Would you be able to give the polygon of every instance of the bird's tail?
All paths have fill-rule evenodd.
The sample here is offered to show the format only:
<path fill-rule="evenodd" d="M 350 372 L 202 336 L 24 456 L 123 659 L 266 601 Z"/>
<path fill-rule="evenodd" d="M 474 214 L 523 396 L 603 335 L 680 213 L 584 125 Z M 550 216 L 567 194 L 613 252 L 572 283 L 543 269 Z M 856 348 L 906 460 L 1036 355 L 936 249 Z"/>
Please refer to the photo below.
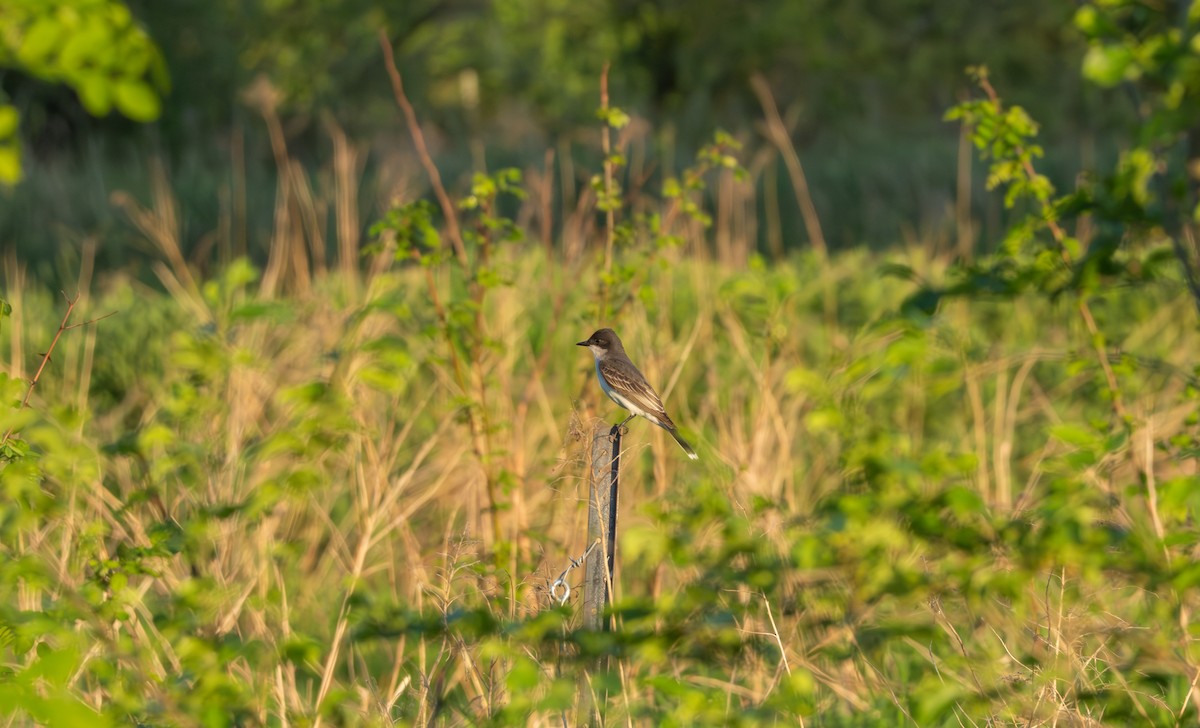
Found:
<path fill-rule="evenodd" d="M 679 434 L 677 429 L 673 428 L 664 428 L 668 431 L 686 453 L 690 459 L 698 461 L 699 457 L 689 443 Z"/>

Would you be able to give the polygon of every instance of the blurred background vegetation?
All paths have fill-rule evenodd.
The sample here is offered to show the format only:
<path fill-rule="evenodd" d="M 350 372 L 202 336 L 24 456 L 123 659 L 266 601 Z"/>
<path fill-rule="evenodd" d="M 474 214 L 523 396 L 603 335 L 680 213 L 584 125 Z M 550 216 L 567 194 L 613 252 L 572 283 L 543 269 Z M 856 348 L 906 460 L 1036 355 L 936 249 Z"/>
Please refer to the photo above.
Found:
<path fill-rule="evenodd" d="M 1200 3 L 1103 0 L 1082 3 L 819 0 L 780 2 L 178 0 L 0 0 L 0 398 L 0 713 L 15 725 L 747 725 L 1190 725 L 1200 712 L 1200 527 L 1200 366 L 1200 245 Z M 626 437 L 611 631 L 581 628 L 578 590 L 560 604 L 549 586 L 585 550 L 590 436 L 617 416 L 595 384 L 591 358 L 572 344 L 600 325 L 614 326 L 702 458 L 692 464 L 661 431 L 633 422 Z"/>
<path fill-rule="evenodd" d="M 756 127 L 764 112 L 748 81 L 756 73 L 765 77 L 804 163 L 815 205 L 832 247 L 882 247 L 945 230 L 957 195 L 958 128 L 940 120 L 945 109 L 968 94 L 967 65 L 987 64 L 996 82 L 1043 123 L 1047 174 L 1068 187 L 1080 165 L 1099 164 L 1115 154 L 1114 131 L 1133 117 L 1131 103 L 1084 82 L 1079 69 L 1086 41 L 1072 25 L 1072 5 L 1025 0 L 974 7 L 950 0 L 728 3 L 525 0 L 502 3 L 444 0 L 410 2 L 299 0 L 130 2 L 127 7 L 163 56 L 155 83 L 164 93 L 160 117 L 147 126 L 118 113 L 91 115 L 77 88 L 10 62 L 0 86 L 20 113 L 27 179 L 0 208 L 0 241 L 46 277 L 65 272 L 55 262 L 81 246 L 80 234 L 96 241 L 102 265 L 131 264 L 142 256 L 108 195 L 119 188 L 145 200 L 158 164 L 188 211 L 180 221 L 185 253 L 203 262 L 213 257 L 205 240 L 224 214 L 257 240 L 270 226 L 278 169 L 269 134 L 277 123 L 292 157 L 310 170 L 330 152 L 329 125 L 336 124 L 357 145 L 363 222 L 386 209 L 400 184 L 423 185 L 405 149 L 376 34 L 385 28 L 445 176 L 460 183 L 476 170 L 512 166 L 573 178 L 554 186 L 559 200 L 596 161 L 594 118 L 601 67 L 609 62 L 612 101 L 644 122 L 639 134 L 644 154 L 654 159 L 646 181 L 677 170 L 716 128 L 728 128 L 757 150 L 765 138 Z M 777 209 L 778 228 L 757 233 L 759 247 L 797 247 L 804 239 L 802 222 L 793 204 Z M 760 199 L 793 199 L 790 177 L 773 156 L 756 179 Z M 1003 212 L 976 184 L 970 204 L 995 238 Z M 231 210 L 235 197 L 245 197 L 245 209 Z"/>

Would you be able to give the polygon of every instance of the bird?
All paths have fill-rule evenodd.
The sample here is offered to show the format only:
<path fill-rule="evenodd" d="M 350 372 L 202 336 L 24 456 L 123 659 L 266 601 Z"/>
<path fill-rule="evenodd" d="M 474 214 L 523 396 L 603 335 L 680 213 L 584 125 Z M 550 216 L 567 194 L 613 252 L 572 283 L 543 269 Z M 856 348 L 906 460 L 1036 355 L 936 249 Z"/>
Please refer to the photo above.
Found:
<path fill-rule="evenodd" d="M 667 431 L 693 461 L 700 459 L 689 443 L 681 437 L 676 426 L 667 414 L 660 398 L 628 356 L 619 337 L 611 328 L 601 328 L 584 341 L 577 342 L 577 346 L 587 346 L 594 356 L 597 376 L 602 389 L 614 402 L 631 413 L 620 425 L 622 427 L 632 419 L 639 415 Z"/>

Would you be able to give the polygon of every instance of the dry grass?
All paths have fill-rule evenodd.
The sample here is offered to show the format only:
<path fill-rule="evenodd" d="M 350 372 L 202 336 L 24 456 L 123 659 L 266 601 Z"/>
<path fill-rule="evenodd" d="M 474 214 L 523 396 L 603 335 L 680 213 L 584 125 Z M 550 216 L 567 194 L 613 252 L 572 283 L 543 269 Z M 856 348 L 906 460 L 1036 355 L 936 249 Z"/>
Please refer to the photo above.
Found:
<path fill-rule="evenodd" d="M 528 620 L 550 608 L 544 586 L 586 547 L 585 434 L 592 418 L 616 416 L 591 379 L 591 361 L 572 345 L 598 323 L 587 314 L 599 288 L 594 270 L 606 247 L 586 193 L 557 211 L 565 252 L 554 257 L 534 240 L 496 250 L 494 265 L 512 281 L 481 296 L 477 322 L 484 346 L 452 353 L 439 336 L 430 290 L 448 301 L 462 292 L 452 271 L 391 264 L 387 250 L 358 265 L 354 178 L 359 153 L 333 128 L 335 158 L 318 185 L 276 144 L 284 180 L 267 268 L 255 278 L 239 263 L 205 280 L 184 257 L 176 229 L 179 204 L 162 184 L 148 208 L 125 196 L 117 199 L 164 260 L 155 270 L 168 294 L 129 304 L 134 284 L 114 275 L 84 294 L 84 317 L 121 307 L 120 315 L 63 340 L 53 373 L 34 393 L 35 421 L 13 420 L 32 444 L 62 454 L 44 461 L 56 517 L 21 523 L 4 542 L 8 558 L 33 557 L 49 564 L 53 583 L 20 582 L 17 607 L 28 612 L 93 587 L 106 559 L 129 566 L 128 551 L 177 539 L 183 546 L 170 554 L 150 553 L 73 628 L 86 649 L 67 687 L 95 709 L 140 705 L 165 722 L 203 722 L 203 704 L 249 706 L 238 721 L 267 724 L 507 722 L 504 707 L 523 697 L 507 676 L 525 661 L 536 665 L 540 695 L 575 663 L 529 646 L 455 632 L 362 637 L 367 618 L 400 606 L 431 615 L 479 607 L 501 620 Z M 793 554 L 800 529 L 838 494 L 862 492 L 867 450 L 900 464 L 882 478 L 899 492 L 931 495 L 954 485 L 978 494 L 986 520 L 1045 518 L 1047 482 L 1072 476 L 1109 499 L 1093 519 L 1150 539 L 1165 561 L 1190 557 L 1167 537 L 1186 526 L 1176 504 L 1163 516 L 1157 484 L 1195 476 L 1194 463 L 1168 444 L 1194 431 L 1188 373 L 1199 343 L 1187 295 L 1172 290 L 1112 291 L 1092 304 L 1114 350 L 1135 353 L 1139 364 L 1116 372 L 1133 434 L 1069 474 L 1062 469 L 1079 446 L 1050 433 L 1056 425 L 1090 423 L 1117 433 L 1083 325 L 1063 307 L 1032 297 L 996 303 L 949 303 L 928 329 L 918 332 L 893 316 L 911 285 L 876 274 L 881 258 L 860 252 L 752 264 L 757 200 L 732 178 L 717 185 L 714 229 L 688 228 L 685 247 L 666 251 L 642 272 L 616 323 L 628 349 L 698 446 L 700 464 L 686 461 L 666 434 L 637 422 L 625 442 L 619 599 L 671 601 L 706 578 L 712 563 L 681 558 L 670 541 L 686 533 L 689 554 L 723 548 L 736 521 L 777 554 Z M 1188 621 L 1195 595 L 1127 577 L 1105 586 L 1070 554 L 1047 547 L 1042 563 L 1017 566 L 1013 552 L 946 553 L 878 514 L 850 530 L 820 537 L 837 554 L 860 553 L 859 562 L 787 569 L 770 590 L 726 580 L 713 589 L 713 603 L 739 605 L 734 630 L 752 650 L 699 671 L 690 657 L 634 651 L 618 664 L 621 697 L 608 706 L 609 723 L 651 724 L 665 711 L 661 677 L 675 679 L 721 703 L 691 718 L 736 722 L 740 712 L 790 691 L 811 695 L 780 714 L 836 722 L 925 720 L 921 701 L 941 690 L 948 705 L 936 722 L 1092 723 L 1105 717 L 1088 693 L 1122 689 L 1138 716 L 1195 715 L 1194 687 L 1149 693 L 1135 672 L 1196 675 Z M 55 305 L 8 262 L 5 297 L 15 305 L 4 350 L 10 377 L 28 376 L 30 353 L 44 349 Z M 143 306 L 171 308 L 179 330 L 155 329 L 168 356 L 157 371 L 138 369 L 111 354 Z M 929 581 L 927 603 L 866 597 L 882 553 Z M 1012 609 L 985 584 L 937 581 L 971 569 L 997 582 L 1025 568 L 1039 579 L 1014 589 L 1029 609 Z M 723 495 L 729 520 L 672 521 L 711 490 Z M 546 221 L 553 176 L 529 174 L 534 187 L 519 218 Z M 942 276 L 948 260 L 917 249 L 904 260 L 930 280 Z M 96 369 L 115 373 L 115 404 L 91 408 Z M 94 670 L 99 661 L 125 670 L 127 696 Z M 878 645 L 870 635 L 900 620 L 920 627 Z M 528 724 L 561 724 L 558 711 L 530 709 Z M 237 250 L 233 225 L 215 232 L 218 250 Z M 337 260 L 325 261 L 325 229 L 337 230 Z M 454 356 L 468 357 L 469 373 L 455 372 Z"/>

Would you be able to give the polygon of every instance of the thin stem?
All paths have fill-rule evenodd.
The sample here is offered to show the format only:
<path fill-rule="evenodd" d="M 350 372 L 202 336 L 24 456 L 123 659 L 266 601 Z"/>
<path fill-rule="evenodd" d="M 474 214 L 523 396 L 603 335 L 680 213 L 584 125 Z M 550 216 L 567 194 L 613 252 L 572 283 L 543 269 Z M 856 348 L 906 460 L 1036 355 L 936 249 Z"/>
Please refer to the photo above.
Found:
<path fill-rule="evenodd" d="M 793 183 L 805 226 L 811 243 L 823 261 L 828 263 L 828 248 L 801 163 L 786 127 L 779 112 L 768 82 L 762 75 L 756 73 L 751 78 L 751 85 L 764 111 L 768 139 L 779 151 L 783 157 Z"/>
<path fill-rule="evenodd" d="M 484 299 L 487 289 L 475 275 L 471 283 L 471 293 L 475 310 L 475 328 L 472 339 L 471 358 L 478 395 L 479 416 L 477 444 L 478 455 L 484 470 L 485 485 L 488 494 L 490 523 L 493 531 L 494 543 L 498 545 L 502 539 L 498 510 L 499 499 L 490 460 L 490 437 L 491 429 L 488 412 L 486 378 L 483 365 L 484 349 Z M 477 231 L 479 237 L 478 260 L 480 267 L 486 268 L 490 264 L 491 234 L 486 225 L 480 222 Z M 490 203 L 485 203 L 483 210 L 484 217 L 490 217 L 492 212 Z M 500 555 L 497 551 L 497 566 Z"/>
<path fill-rule="evenodd" d="M 19 409 L 27 407 L 33 392 L 41 377 L 62 334 L 66 331 L 94 323 L 114 315 L 115 311 L 96 318 L 75 324 L 68 324 L 71 315 L 80 297 L 78 293 L 72 298 L 63 293 L 67 303 L 67 309 L 61 322 L 52 340 L 27 388 Z M 9 428 L 0 440 L 0 448 L 8 443 L 14 432 L 13 428 Z"/>
<path fill-rule="evenodd" d="M 822 276 L 825 319 L 826 326 L 832 331 L 837 326 L 837 294 L 835 278 L 832 274 L 828 248 L 800 158 L 791 139 L 789 131 L 780 114 L 769 84 L 761 74 L 755 73 L 750 80 L 752 88 L 763 110 L 767 137 L 783 158 L 810 242 L 825 270 Z"/>
<path fill-rule="evenodd" d="M 415 147 L 423 167 L 428 175 L 446 220 L 447 229 L 459 263 L 466 270 L 469 266 L 465 244 L 458 223 L 455 208 L 441 180 L 439 172 L 429 152 L 414 109 L 404 90 L 401 76 L 395 63 L 393 51 L 385 30 L 381 29 L 379 33 L 379 40 L 384 53 L 386 66 L 390 77 L 394 96 L 403 113 Z"/>
<path fill-rule="evenodd" d="M 392 47 L 385 30 L 380 29 L 379 38 L 395 99 L 403 114 L 419 158 L 428 176 L 442 211 L 456 259 L 464 273 L 470 278 L 472 270 L 454 205 L 441 180 L 440 174 L 430 154 L 414 109 L 404 90 L 401 75 L 396 65 Z M 499 544 L 502 538 L 497 507 L 496 483 L 489 468 L 487 434 L 489 429 L 486 412 L 485 386 L 480 356 L 479 340 L 482 329 L 481 320 L 483 289 L 476 280 L 471 286 L 472 294 L 477 311 L 475 341 L 472 347 L 473 362 L 480 398 L 475 406 L 468 408 L 468 418 L 475 453 L 484 470 L 490 522 L 495 543 Z M 426 268 L 427 284 L 445 336 L 454 367 L 456 381 L 462 393 L 467 394 L 471 388 L 456 348 L 445 308 L 441 304 L 431 270 Z M 482 253 L 484 265 L 488 258 L 487 239 L 485 234 Z"/>
<path fill-rule="evenodd" d="M 494 542 L 498 544 L 502 539 L 496 502 L 495 480 L 488 474 L 487 455 L 486 424 L 480 422 L 480 416 L 473 407 L 468 407 L 467 418 L 475 454 L 484 469 L 490 522 L 493 533 Z M 428 266 L 424 266 L 427 287 L 447 345 L 453 367 L 455 380 L 461 392 L 465 395 L 470 391 L 465 371 L 451 332 L 448 314 L 438 292 L 432 269 Z M 419 261 L 420 255 L 418 251 L 414 255 Z M 479 402 L 481 409 L 485 403 Z M 480 383 L 481 393 L 484 386 Z M 477 374 L 483 375 L 477 368 Z"/>
<path fill-rule="evenodd" d="M 611 158 L 611 132 L 607 112 L 609 108 L 608 79 L 609 63 L 603 65 L 600 82 L 600 96 L 603 119 L 602 134 L 603 167 L 606 207 L 605 216 L 606 234 L 604 274 L 602 281 L 602 296 L 600 318 L 603 319 L 607 311 L 610 278 L 612 269 L 615 234 L 615 212 L 612 199 L 613 177 L 613 166 Z"/>

